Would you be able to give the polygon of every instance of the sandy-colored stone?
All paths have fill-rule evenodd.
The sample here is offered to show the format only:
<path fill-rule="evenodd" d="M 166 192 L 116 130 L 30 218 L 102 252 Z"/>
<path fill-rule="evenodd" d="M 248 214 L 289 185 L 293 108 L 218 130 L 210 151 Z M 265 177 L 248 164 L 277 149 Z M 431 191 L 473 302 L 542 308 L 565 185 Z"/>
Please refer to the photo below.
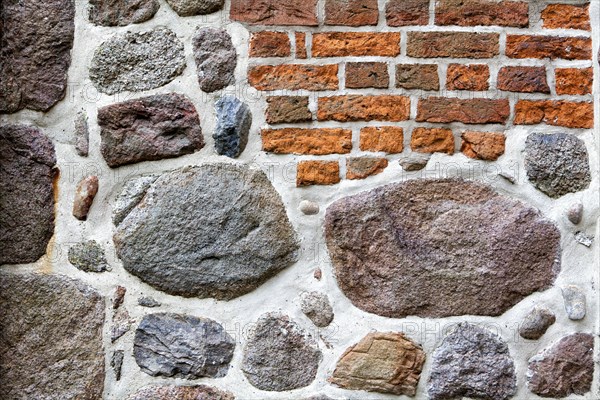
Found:
<path fill-rule="evenodd" d="M 370 56 L 393 57 L 400 55 L 400 33 L 396 32 L 322 32 L 313 34 L 312 49 L 312 53 L 313 57 L 349 57 Z"/>
<path fill-rule="evenodd" d="M 462 139 L 461 152 L 470 158 L 490 161 L 494 161 L 504 154 L 506 137 L 503 133 L 491 132 L 485 132 L 465 131 L 461 136 Z"/>
<path fill-rule="evenodd" d="M 314 185 L 331 185 L 339 183 L 341 179 L 340 176 L 340 169 L 338 161 L 302 161 L 298 163 L 297 169 L 296 186 L 298 187 Z"/>
<path fill-rule="evenodd" d="M 300 307 L 302 312 L 318 327 L 326 327 L 333 321 L 334 315 L 333 309 L 326 294 L 319 292 L 304 292 L 300 298 Z"/>
<path fill-rule="evenodd" d="M 425 153 L 429 153 L 440 152 L 448 154 L 453 154 L 455 149 L 454 137 L 451 129 L 441 128 L 415 128 L 412 133 L 411 140 L 411 148 L 414 152 Z"/>
<path fill-rule="evenodd" d="M 282 129 L 266 129 L 261 132 L 263 147 L 263 151 L 279 154 L 297 154 L 316 155 L 339 154 L 346 154 L 350 152 L 352 148 L 352 131 L 347 129 L 329 128 L 316 128 L 312 129 L 290 128 Z"/>
<path fill-rule="evenodd" d="M 361 129 L 360 134 L 360 148 L 362 151 L 381 152 L 385 152 L 391 154 L 402 153 L 404 146 L 403 142 L 404 138 L 403 127 L 383 126 L 381 127 L 366 127 Z"/>
<path fill-rule="evenodd" d="M 203 385 L 185 386 L 168 386 L 150 386 L 140 389 L 128 397 L 128 400 L 235 400 L 234 396 L 228 392 Z"/>

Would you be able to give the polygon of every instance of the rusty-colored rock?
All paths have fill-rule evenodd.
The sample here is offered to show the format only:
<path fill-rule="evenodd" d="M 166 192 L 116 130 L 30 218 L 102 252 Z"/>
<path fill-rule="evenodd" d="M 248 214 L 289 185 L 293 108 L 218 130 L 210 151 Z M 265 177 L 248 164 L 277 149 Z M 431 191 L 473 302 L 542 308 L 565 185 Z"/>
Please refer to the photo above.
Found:
<path fill-rule="evenodd" d="M 295 25 L 314 26 L 318 25 L 317 14 L 317 0 L 309 0 L 298 2 L 274 0 L 231 0 L 230 18 L 235 21 L 245 22 L 250 24 L 261 25 Z"/>
<path fill-rule="evenodd" d="M 290 128 L 283 129 L 266 129 L 261 132 L 263 147 L 263 151 L 281 154 L 308 154 L 312 155 L 345 154 L 350 152 L 352 148 L 352 130 L 333 128 L 316 128 L 312 129 Z"/>
<path fill-rule="evenodd" d="M 435 64 L 400 64 L 396 66 L 396 87 L 407 89 L 415 89 L 436 91 L 440 89 L 440 84 L 438 72 L 438 66 Z"/>
<path fill-rule="evenodd" d="M 490 58 L 499 55 L 499 35 L 494 33 L 451 32 L 408 32 L 407 56 L 421 58 L 449 57 L 454 58 Z"/>
<path fill-rule="evenodd" d="M 296 32 L 295 34 L 296 54 L 296 58 L 301 59 L 306 59 L 308 55 L 307 56 L 306 39 L 306 33 L 302 32 Z"/>
<path fill-rule="evenodd" d="M 403 127 L 383 126 L 381 127 L 366 127 L 361 129 L 360 134 L 360 148 L 362 151 L 383 152 L 393 154 L 398 153 L 402 153 L 404 146 L 403 142 L 404 138 L 403 131 Z"/>
<path fill-rule="evenodd" d="M 298 163 L 296 183 L 297 187 L 316 185 L 330 185 L 340 183 L 340 172 L 339 163 L 336 161 L 302 161 Z"/>
<path fill-rule="evenodd" d="M 510 107 L 508 99 L 493 99 L 479 98 L 467 99 L 434 97 L 420 99 L 418 104 L 416 121 L 421 122 L 447 123 L 454 122 L 461 122 L 467 124 L 505 123 L 510 115 Z"/>
<path fill-rule="evenodd" d="M 491 161 L 497 160 L 505 151 L 505 142 L 506 138 L 503 133 L 491 132 L 485 132 L 465 131 L 461 137 L 462 139 L 461 152 L 470 158 Z"/>
<path fill-rule="evenodd" d="M 489 80 L 490 76 L 489 67 L 485 64 L 464 65 L 458 64 L 449 64 L 447 72 L 446 89 L 451 90 L 485 91 L 489 89 Z"/>
<path fill-rule="evenodd" d="M 386 18 L 388 26 L 392 27 L 396 27 L 416 25 L 427 25 L 429 21 L 429 0 L 413 0 L 409 1 L 401 0 L 390 0 L 386 2 Z"/>
<path fill-rule="evenodd" d="M 416 152 L 423 153 L 429 153 L 440 152 L 453 155 L 455 147 L 453 133 L 451 129 L 441 128 L 415 128 L 412 133 L 411 142 L 411 149 Z"/>
<path fill-rule="evenodd" d="M 377 25 L 379 14 L 377 0 L 327 0 L 325 4 L 325 25 L 332 25 L 357 26 L 372 25 Z"/>
<path fill-rule="evenodd" d="M 250 67 L 248 74 L 248 80 L 249 84 L 258 90 L 264 91 L 285 90 L 309 90 L 313 91 L 334 90 L 338 89 L 339 82 L 338 77 L 338 65 L 334 64 L 330 65 L 293 65 L 281 65 L 273 66 L 269 65 Z"/>
<path fill-rule="evenodd" d="M 76 189 L 75 198 L 73 208 L 73 216 L 80 220 L 85 221 L 87 218 L 88 214 L 98 190 L 98 176 L 90 176 L 80 181 Z"/>
<path fill-rule="evenodd" d="M 530 125 L 544 123 L 555 126 L 561 126 L 573 128 L 582 128 L 589 129 L 593 128 L 594 110 L 592 102 L 580 102 L 545 100 L 519 100 L 515 107 L 515 111 L 514 124 L 523 125 Z"/>
<path fill-rule="evenodd" d="M 291 55 L 291 46 L 288 34 L 284 32 L 262 31 L 264 32 L 257 32 L 252 34 L 249 47 L 249 57 L 286 57 Z"/>
<path fill-rule="evenodd" d="M 346 178 L 351 180 L 364 179 L 370 176 L 379 174 L 385 170 L 388 165 L 388 161 L 386 158 L 368 157 L 349 157 L 346 161 Z"/>
<path fill-rule="evenodd" d="M 313 33 L 312 52 L 313 57 L 335 57 L 370 56 L 393 57 L 400 55 L 400 38 L 401 36 L 399 32 L 321 32 L 323 33 Z"/>
<path fill-rule="evenodd" d="M 306 122 L 312 120 L 312 113 L 309 108 L 309 99 L 305 96 L 272 96 L 267 98 L 267 104 L 266 119 L 269 124 L 290 123 Z"/>
<path fill-rule="evenodd" d="M 512 58 L 531 58 L 542 59 L 547 58 L 551 59 L 580 60 L 591 60 L 592 43 L 591 38 L 581 37 L 548 36 L 540 35 L 516 35 L 508 34 L 506 40 L 506 56 Z"/>
<path fill-rule="evenodd" d="M 498 74 L 497 87 L 500 90 L 515 92 L 531 93 L 536 92 L 550 94 L 550 89 L 547 81 L 546 72 L 546 68 L 543 66 L 538 67 L 528 66 L 507 66 L 501 68 Z"/>
<path fill-rule="evenodd" d="M 342 95 L 342 96 L 320 97 L 318 103 L 318 108 L 317 117 L 319 121 L 337 121 L 341 122 L 358 121 L 391 121 L 395 122 L 408 120 L 410 112 L 410 98 L 405 96 L 391 95 L 370 96 L 368 95 Z"/>
<path fill-rule="evenodd" d="M 465 0 L 440 0 L 436 5 L 435 25 L 481 26 L 498 26 L 527 28 L 529 25 L 529 6 L 527 2 L 521 1 Z"/>
<path fill-rule="evenodd" d="M 549 4 L 542 12 L 541 17 L 544 28 L 553 29 L 573 29 L 590 30 L 589 4 L 580 4 L 576 5 L 564 4 Z"/>
<path fill-rule="evenodd" d="M 346 88 L 352 88 L 356 89 L 365 88 L 389 88 L 389 77 L 387 64 L 380 62 L 347 62 L 345 71 L 346 77 Z"/>
<path fill-rule="evenodd" d="M 592 93 L 593 83 L 593 68 L 555 68 L 556 93 L 559 95 L 587 95 Z"/>

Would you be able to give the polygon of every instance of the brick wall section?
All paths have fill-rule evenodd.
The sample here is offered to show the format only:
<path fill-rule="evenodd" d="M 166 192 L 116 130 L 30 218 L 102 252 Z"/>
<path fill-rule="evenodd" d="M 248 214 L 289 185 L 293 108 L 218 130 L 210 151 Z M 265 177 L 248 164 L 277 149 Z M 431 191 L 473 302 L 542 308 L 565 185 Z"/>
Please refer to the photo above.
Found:
<path fill-rule="evenodd" d="M 246 25 L 250 32 L 248 83 L 256 90 L 266 93 L 265 122 L 262 133 L 264 151 L 279 154 L 291 154 L 298 163 L 298 185 L 335 184 L 342 179 L 362 179 L 382 171 L 394 157 L 412 153 L 440 153 L 455 157 L 458 149 L 467 157 L 492 163 L 503 156 L 507 129 L 520 125 L 542 125 L 573 129 L 591 129 L 593 125 L 592 85 L 593 79 L 589 3 L 585 1 L 568 3 L 540 2 L 534 7 L 528 1 L 460 0 L 387 0 L 382 10 L 378 0 L 310 0 L 299 2 L 267 0 L 231 0 L 231 18 Z M 339 162 L 319 158 L 339 154 Z"/>

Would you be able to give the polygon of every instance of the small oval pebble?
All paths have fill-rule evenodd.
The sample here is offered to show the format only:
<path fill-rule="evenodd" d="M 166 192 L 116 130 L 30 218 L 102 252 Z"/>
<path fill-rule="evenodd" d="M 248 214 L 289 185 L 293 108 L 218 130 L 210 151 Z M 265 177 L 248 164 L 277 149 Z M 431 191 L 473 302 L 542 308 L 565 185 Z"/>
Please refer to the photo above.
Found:
<path fill-rule="evenodd" d="M 318 204 L 314 202 L 306 200 L 302 200 L 299 205 L 299 209 L 303 214 L 308 215 L 315 215 L 319 213 L 320 212 L 320 208 Z"/>

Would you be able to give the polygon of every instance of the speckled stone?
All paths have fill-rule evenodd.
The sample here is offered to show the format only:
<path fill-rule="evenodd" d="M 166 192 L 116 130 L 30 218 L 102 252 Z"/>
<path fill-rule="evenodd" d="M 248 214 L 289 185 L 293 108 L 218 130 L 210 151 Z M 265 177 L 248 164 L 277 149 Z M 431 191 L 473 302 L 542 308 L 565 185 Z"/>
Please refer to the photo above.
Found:
<path fill-rule="evenodd" d="M 585 293 L 582 289 L 578 287 L 573 285 L 569 285 L 562 288 L 562 293 L 564 301 L 565 310 L 570 320 L 581 320 L 585 318 L 586 314 L 586 298 Z"/>
<path fill-rule="evenodd" d="M 185 17 L 190 16 L 211 14 L 222 9 L 225 1 L 223 0 L 167 0 L 167 2 L 172 9 L 180 16 Z"/>
<path fill-rule="evenodd" d="M 125 26 L 130 24 L 141 23 L 149 20 L 154 17 L 160 6 L 158 0 L 89 0 L 89 20 L 96 25 L 105 26 Z"/>
<path fill-rule="evenodd" d="M 192 40 L 194 56 L 197 67 L 198 79 L 200 87 L 204 92 L 211 93 L 225 88 L 235 82 L 235 72 L 237 61 L 237 54 L 231 38 L 225 29 L 207 28 L 202 28 L 197 31 Z"/>
<path fill-rule="evenodd" d="M 328 297 L 326 294 L 318 292 L 304 292 L 300 298 L 300 304 L 302 312 L 318 327 L 326 327 L 333 321 L 334 313 Z"/>
<path fill-rule="evenodd" d="M 549 327 L 555 323 L 556 319 L 554 313 L 550 310 L 545 308 L 535 307 L 528 313 L 520 324 L 519 331 L 520 336 L 526 339 L 532 340 L 536 340 L 543 336 Z"/>
<path fill-rule="evenodd" d="M 150 386 L 140 389 L 130 396 L 129 395 L 128 400 L 235 400 L 234 396 L 230 393 L 203 385 L 185 386 L 168 386 Z"/>
<path fill-rule="evenodd" d="M 76 244 L 68 249 L 68 259 L 71 264 L 77 268 L 85 272 L 102 272 L 107 271 L 108 267 L 107 262 L 103 248 L 95 241 L 93 240 Z"/>

